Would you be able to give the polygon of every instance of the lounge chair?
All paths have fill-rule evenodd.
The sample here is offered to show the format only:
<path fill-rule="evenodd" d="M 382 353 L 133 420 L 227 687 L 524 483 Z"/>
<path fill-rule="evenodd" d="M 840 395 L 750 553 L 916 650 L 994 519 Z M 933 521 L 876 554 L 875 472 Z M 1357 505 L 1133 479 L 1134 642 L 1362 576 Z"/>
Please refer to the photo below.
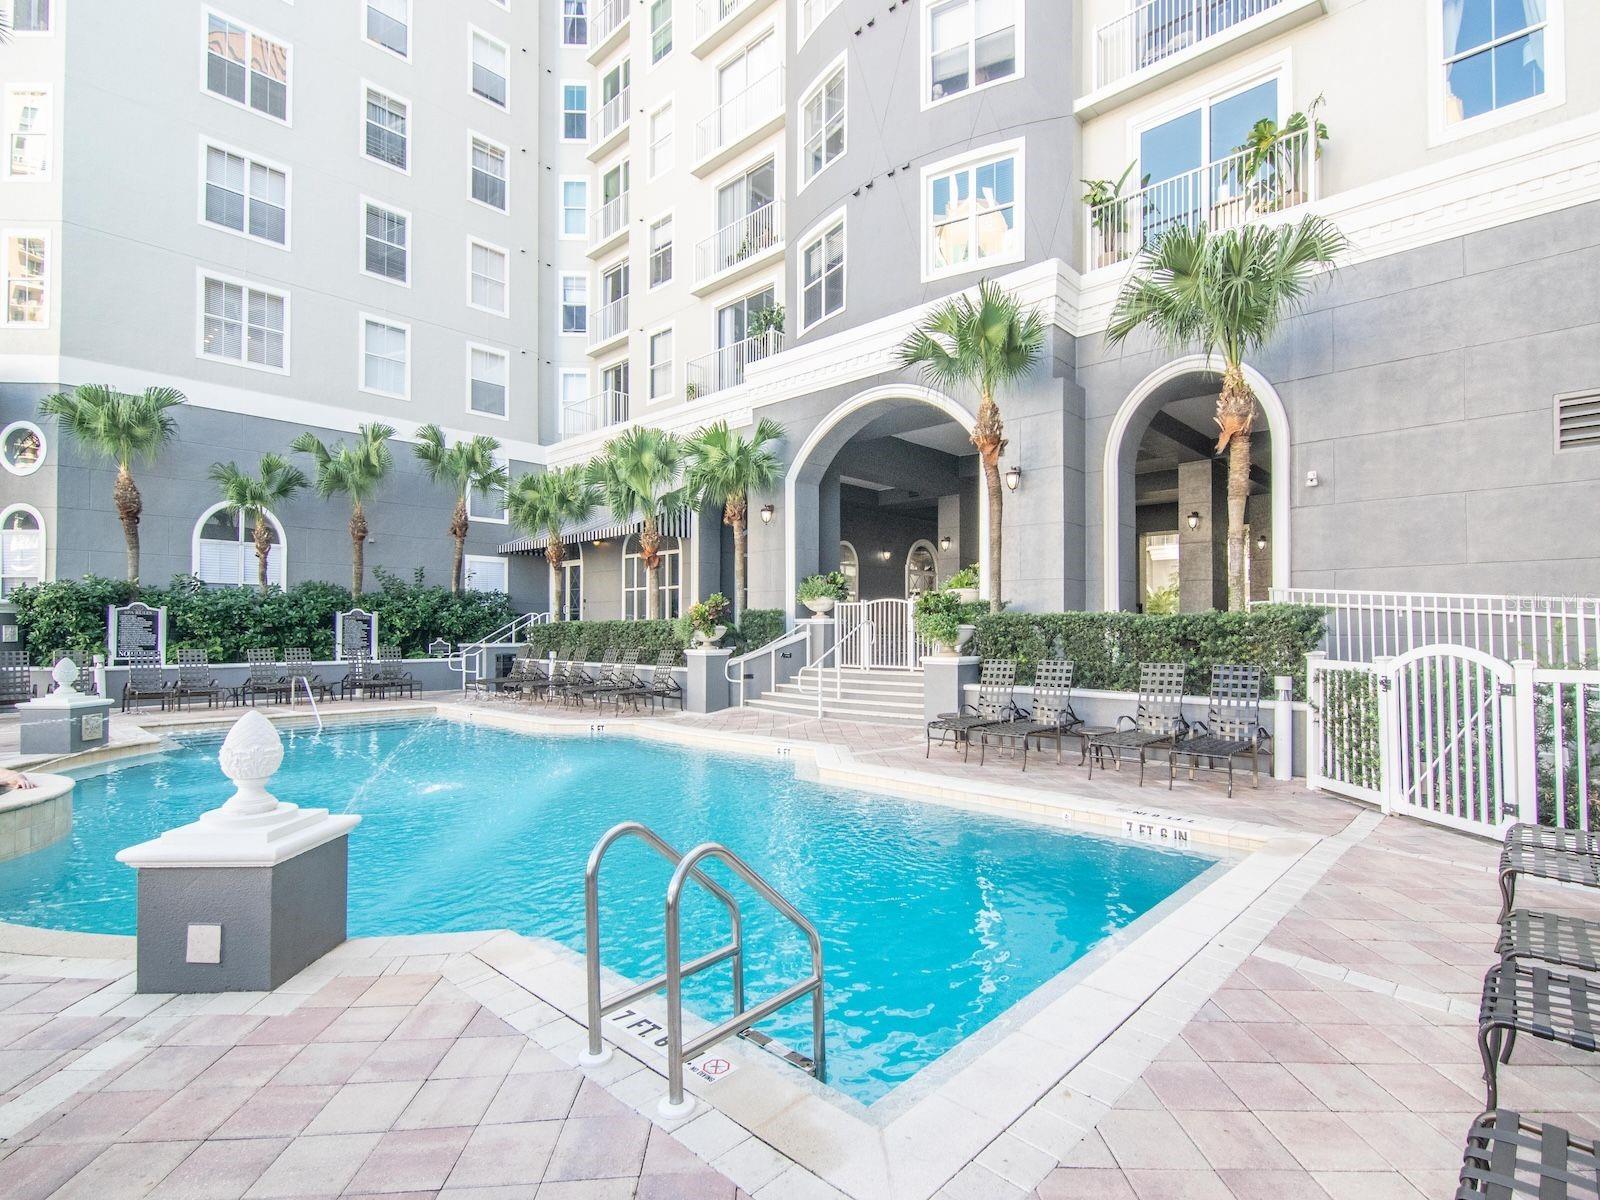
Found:
<path fill-rule="evenodd" d="M 1013 718 L 1018 711 L 1013 699 L 1016 669 L 1015 661 L 993 660 L 983 662 L 980 670 L 979 695 L 976 704 L 963 704 L 958 712 L 941 714 L 934 720 L 927 723 L 925 734 L 925 758 L 931 757 L 932 734 L 939 731 L 941 747 L 947 735 L 954 735 L 956 745 L 963 747 L 963 761 L 967 761 L 970 754 L 971 734 L 979 728 Z"/>
<path fill-rule="evenodd" d="M 197 649 L 178 649 L 177 654 L 177 680 L 170 693 L 174 706 L 181 709 L 184 701 L 205 698 L 208 708 L 221 704 L 230 690 L 226 688 L 216 679 L 210 666 L 205 651 Z"/>
<path fill-rule="evenodd" d="M 319 673 L 314 670 L 310 648 L 298 647 L 284 649 L 285 673 L 291 688 L 291 696 L 298 680 L 303 678 L 316 699 L 334 699 L 337 695 L 338 682 L 325 682 Z"/>
<path fill-rule="evenodd" d="M 615 647 L 608 647 L 604 652 L 598 668 L 591 680 L 572 689 L 571 696 L 580 707 L 586 698 L 594 698 L 598 708 L 599 698 L 603 693 L 616 690 L 619 685 L 618 680 L 619 650 Z"/>
<path fill-rule="evenodd" d="M 1475 1118 L 1469 1130 L 1455 1200 L 1514 1200 L 1517 1196 L 1544 1200 L 1596 1200 L 1600 1195 L 1600 1146 L 1575 1137 L 1562 1127 L 1530 1121 L 1514 1110 L 1495 1109 Z"/>
<path fill-rule="evenodd" d="M 159 700 L 164 711 L 173 698 L 173 685 L 166 680 L 164 670 L 154 657 L 131 659 L 128 665 L 128 679 L 122 690 L 122 711 L 126 713 L 132 707 L 135 711 L 144 700 Z"/>
<path fill-rule="evenodd" d="M 383 698 L 389 686 L 380 676 L 378 665 L 371 659 L 357 657 L 346 660 L 347 672 L 340 684 L 341 698 L 354 699 L 358 694 L 365 698 Z"/>
<path fill-rule="evenodd" d="M 536 656 L 533 647 L 527 646 L 524 651 L 513 663 L 513 671 L 517 676 L 514 687 L 518 695 L 530 699 L 543 696 L 548 690 L 551 684 L 550 674 L 541 658 Z"/>
<path fill-rule="evenodd" d="M 635 680 L 639 654 L 637 647 L 622 651 L 608 650 L 595 683 L 582 691 L 580 698 L 591 698 L 599 709 L 609 698 L 616 707 L 620 707 L 618 696 Z"/>
<path fill-rule="evenodd" d="M 563 703 L 572 702 L 581 704 L 581 694 L 584 689 L 593 685 L 596 677 L 590 673 L 587 667 L 587 649 L 583 647 L 574 647 L 567 665 L 563 680 L 559 688 L 553 688 L 552 693 Z"/>
<path fill-rule="evenodd" d="M 395 646 L 386 646 L 380 645 L 378 649 L 378 658 L 376 666 L 376 678 L 385 690 L 404 693 L 414 698 L 417 690 L 417 682 L 414 676 L 404 668 L 399 648 Z"/>
<path fill-rule="evenodd" d="M 31 673 L 26 653 L 16 650 L 0 651 L 0 704 L 14 705 L 29 700 L 32 695 Z"/>
<path fill-rule="evenodd" d="M 1061 761 L 1061 747 L 1064 739 L 1084 725 L 1071 706 L 1074 663 L 1070 661 L 1052 660 L 1039 663 L 1033 688 L 1033 707 L 1030 713 L 1020 714 L 1017 718 L 977 727 L 980 749 L 980 765 L 984 763 L 986 747 L 992 741 L 1000 745 L 1021 746 L 1022 770 L 1026 771 L 1030 742 L 1038 742 L 1042 750 L 1045 742 L 1054 742 L 1058 765 Z"/>
<path fill-rule="evenodd" d="M 1600 972 L 1600 922 L 1558 913 L 1515 909 L 1503 920 L 1496 949 L 1502 960 L 1527 959 L 1589 972 Z"/>
<path fill-rule="evenodd" d="M 668 703 L 677 703 L 681 711 L 683 704 L 683 688 L 677 681 L 674 671 L 675 651 L 663 649 L 658 655 L 649 680 L 639 680 L 636 686 L 627 686 L 615 694 L 620 708 L 621 699 L 628 699 L 637 707 L 644 705 L 652 708 L 658 704 L 664 709 Z"/>
<path fill-rule="evenodd" d="M 1478 1038 L 1486 1090 L 1486 1112 L 1498 1107 L 1498 1064 L 1509 1063 L 1518 1032 L 1592 1053 L 1600 1050 L 1600 991 L 1591 977 L 1556 972 L 1543 965 L 1504 960 L 1491 967 L 1484 978 L 1478 1030 Z"/>
<path fill-rule="evenodd" d="M 1252 787 L 1259 787 L 1259 754 L 1272 739 L 1260 725 L 1261 672 L 1259 667 L 1244 665 L 1217 665 L 1213 667 L 1207 718 L 1190 725 L 1187 733 L 1169 754 L 1169 791 L 1181 760 L 1187 765 L 1192 780 L 1195 769 L 1214 769 L 1220 761 L 1227 768 L 1227 796 L 1233 795 L 1235 758 L 1249 755 L 1252 771 Z"/>
<path fill-rule="evenodd" d="M 249 675 L 239 690 L 239 702 L 255 704 L 258 696 L 265 695 L 269 697 L 269 702 L 280 703 L 288 702 L 289 682 L 279 663 L 276 652 L 269 649 L 251 649 L 246 652 Z"/>
<path fill-rule="evenodd" d="M 1563 829 L 1527 823 L 1514 823 L 1507 830 L 1499 866 L 1499 882 L 1502 898 L 1500 918 L 1503 922 L 1513 907 L 1517 879 L 1522 875 L 1561 883 L 1600 888 L 1600 834 L 1579 830 Z"/>
<path fill-rule="evenodd" d="M 1184 664 L 1168 663 L 1141 663 L 1139 690 L 1135 714 L 1121 716 L 1113 732 L 1091 736 L 1087 753 L 1090 779 L 1097 761 L 1104 762 L 1103 754 L 1109 753 L 1118 770 L 1125 753 L 1136 753 L 1139 766 L 1139 784 L 1144 782 L 1145 767 L 1150 751 L 1164 748 L 1170 750 L 1185 736 L 1189 727 L 1182 714 Z"/>

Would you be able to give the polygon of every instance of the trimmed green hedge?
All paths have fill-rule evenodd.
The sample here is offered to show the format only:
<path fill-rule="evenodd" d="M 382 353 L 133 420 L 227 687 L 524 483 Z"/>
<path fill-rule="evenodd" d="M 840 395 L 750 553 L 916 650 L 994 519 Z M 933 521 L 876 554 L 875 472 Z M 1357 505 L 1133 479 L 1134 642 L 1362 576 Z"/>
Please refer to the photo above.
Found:
<path fill-rule="evenodd" d="M 786 614 L 781 610 L 769 610 L 751 609 L 745 611 L 736 631 L 735 644 L 740 653 L 756 650 L 779 637 L 786 631 Z"/>
<path fill-rule="evenodd" d="M 1211 667 L 1222 663 L 1259 664 L 1265 676 L 1290 675 L 1295 681 L 1295 697 L 1304 699 L 1306 654 L 1317 647 L 1323 632 L 1324 609 L 1294 605 L 1259 605 L 1247 611 L 1160 615 L 1117 612 L 1076 612 L 1049 614 L 1006 612 L 979 616 L 973 652 L 987 658 L 1018 660 L 1018 681 L 1032 681 L 1035 664 L 1046 659 L 1066 659 L 1075 662 L 1074 685 L 1089 689 L 1136 691 L 1140 662 L 1179 661 L 1186 663 L 1186 691 L 1202 696 L 1209 692 Z"/>
<path fill-rule="evenodd" d="M 684 645 L 673 620 L 583 620 L 548 623 L 531 627 L 528 640 L 541 655 L 576 647 L 583 649 L 590 659 L 598 658 L 605 649 L 614 647 L 620 650 L 639 649 L 641 662 L 653 662 L 661 650 L 670 649 L 678 652 L 677 662 L 681 664 Z M 748 610 L 741 625 L 730 633 L 724 643 L 740 653 L 760 647 L 780 635 L 786 625 L 782 610 Z"/>

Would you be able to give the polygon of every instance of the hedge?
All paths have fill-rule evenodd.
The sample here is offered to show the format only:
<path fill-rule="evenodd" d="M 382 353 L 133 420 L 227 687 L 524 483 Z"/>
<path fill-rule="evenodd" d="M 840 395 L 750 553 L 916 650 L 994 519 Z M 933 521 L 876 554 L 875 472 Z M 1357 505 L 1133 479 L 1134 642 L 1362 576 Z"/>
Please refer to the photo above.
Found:
<path fill-rule="evenodd" d="M 541 655 L 579 647 L 592 659 L 608 648 L 640 650 L 640 661 L 653 662 L 661 650 L 671 649 L 678 652 L 677 662 L 682 663 L 683 642 L 674 620 L 580 620 L 548 623 L 531 627 L 527 640 Z M 734 630 L 727 643 L 739 652 L 756 649 L 780 635 L 785 629 L 785 616 L 781 610 L 748 610 L 741 625 Z"/>
<path fill-rule="evenodd" d="M 1050 614 L 1007 612 L 979 616 L 973 651 L 985 658 L 1017 660 L 1019 681 L 1031 682 L 1036 663 L 1048 659 L 1067 659 L 1075 662 L 1074 686 L 1099 690 L 1136 691 L 1140 662 L 1181 660 L 1186 666 L 1185 687 L 1190 694 L 1203 695 L 1209 692 L 1211 667 L 1222 662 L 1260 665 L 1269 688 L 1272 675 L 1292 676 L 1297 698 L 1304 699 L 1306 654 L 1317 648 L 1323 633 L 1324 609 L 1297 605 L 1258 605 L 1247 611 L 1159 615 L 1117 612 L 1074 612 Z"/>

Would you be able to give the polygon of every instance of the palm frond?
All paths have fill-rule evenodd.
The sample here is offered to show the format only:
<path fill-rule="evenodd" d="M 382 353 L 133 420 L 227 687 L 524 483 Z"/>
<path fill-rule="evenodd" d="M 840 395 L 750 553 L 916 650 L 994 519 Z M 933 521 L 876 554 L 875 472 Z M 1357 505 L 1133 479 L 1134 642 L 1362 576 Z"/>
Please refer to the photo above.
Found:
<path fill-rule="evenodd" d="M 898 347 L 895 358 L 902 367 L 918 369 L 930 384 L 946 392 L 966 384 L 989 396 L 1031 373 L 1042 354 L 1048 326 L 1036 309 L 1028 308 L 997 283 L 986 278 L 979 283 L 976 296 L 961 294 L 944 301 L 924 317 Z"/>
<path fill-rule="evenodd" d="M 54 418 L 76 443 L 88 453 L 114 461 L 120 466 L 153 459 L 177 434 L 177 422 L 171 411 L 187 401 L 181 392 L 169 387 L 152 387 L 139 394 L 122 393 L 106 385 L 87 384 L 66 392 L 53 394 L 40 401 L 38 409 L 41 415 Z"/>

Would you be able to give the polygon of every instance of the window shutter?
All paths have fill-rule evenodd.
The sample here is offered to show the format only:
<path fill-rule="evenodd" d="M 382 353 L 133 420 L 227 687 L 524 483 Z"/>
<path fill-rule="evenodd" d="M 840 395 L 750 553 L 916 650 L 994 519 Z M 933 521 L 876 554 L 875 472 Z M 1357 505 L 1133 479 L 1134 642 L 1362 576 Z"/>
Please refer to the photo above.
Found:
<path fill-rule="evenodd" d="M 1600 390 L 1580 393 L 1569 393 L 1555 396 L 1556 444 L 1560 450 L 1600 447 Z"/>

